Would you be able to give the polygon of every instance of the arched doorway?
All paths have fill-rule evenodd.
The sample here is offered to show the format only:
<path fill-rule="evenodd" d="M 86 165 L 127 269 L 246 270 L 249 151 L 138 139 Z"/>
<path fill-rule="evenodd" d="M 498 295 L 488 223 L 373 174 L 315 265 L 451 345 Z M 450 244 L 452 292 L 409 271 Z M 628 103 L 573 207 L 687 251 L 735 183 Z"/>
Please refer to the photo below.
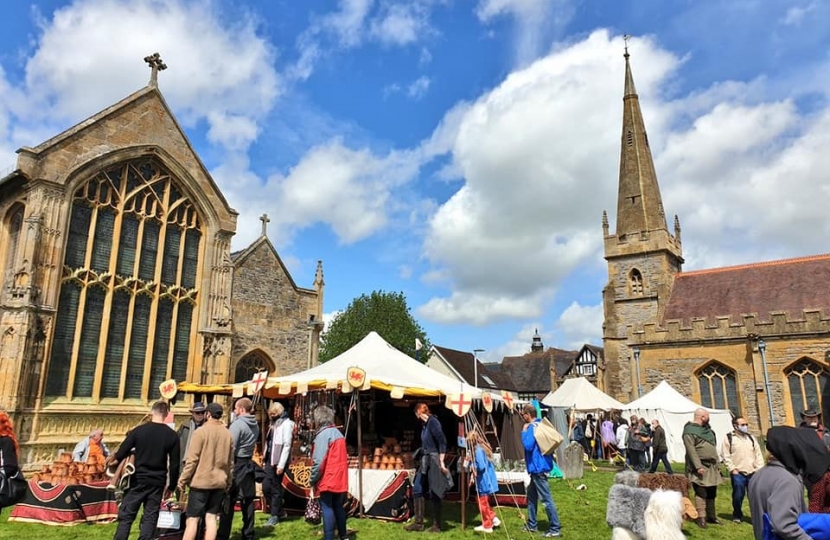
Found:
<path fill-rule="evenodd" d="M 254 350 L 243 356 L 238 362 L 235 369 L 233 381 L 236 383 L 244 382 L 250 380 L 255 373 L 265 370 L 274 375 L 275 368 L 274 364 L 266 354 L 260 350 Z"/>

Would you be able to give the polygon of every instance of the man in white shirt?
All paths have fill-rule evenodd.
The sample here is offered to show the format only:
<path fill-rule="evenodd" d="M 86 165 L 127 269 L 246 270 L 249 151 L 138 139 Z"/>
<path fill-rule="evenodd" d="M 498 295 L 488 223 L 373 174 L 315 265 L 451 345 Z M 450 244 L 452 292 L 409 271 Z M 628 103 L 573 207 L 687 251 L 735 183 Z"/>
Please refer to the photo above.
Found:
<path fill-rule="evenodd" d="M 616 433 L 617 446 L 619 450 L 621 456 L 627 464 L 626 454 L 628 431 L 629 428 L 627 422 L 624 418 L 620 418 L 618 427 Z"/>
<path fill-rule="evenodd" d="M 265 459 L 266 485 L 263 485 L 263 490 L 269 499 L 271 516 L 264 526 L 271 527 L 276 526 L 285 516 L 283 509 L 283 498 L 284 490 L 282 485 L 284 473 L 289 461 L 292 449 L 294 429 L 294 422 L 289 418 L 282 404 L 275 401 L 269 408 L 269 416 L 271 420 L 271 424 L 268 435 L 268 445 L 266 449 Z"/>
<path fill-rule="evenodd" d="M 754 473 L 764 466 L 764 461 L 760 446 L 753 436 L 749 434 L 747 420 L 742 417 L 738 417 L 733 420 L 734 431 L 728 434 L 721 443 L 720 454 L 721 459 L 730 473 L 732 488 L 733 522 L 740 524 L 743 520 L 742 506 L 750 479 Z M 755 516 L 758 520 L 762 516 Z"/>

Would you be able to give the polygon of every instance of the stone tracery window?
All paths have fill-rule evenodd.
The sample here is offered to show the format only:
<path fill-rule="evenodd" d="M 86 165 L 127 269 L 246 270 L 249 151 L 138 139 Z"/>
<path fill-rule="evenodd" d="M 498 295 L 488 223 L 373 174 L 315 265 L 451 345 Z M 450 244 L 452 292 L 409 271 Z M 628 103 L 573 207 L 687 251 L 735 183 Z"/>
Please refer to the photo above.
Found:
<path fill-rule="evenodd" d="M 6 237 L 3 266 L 3 281 L 7 286 L 12 283 L 15 271 L 18 257 L 18 250 L 22 246 L 21 239 L 23 232 L 24 205 L 20 204 L 15 204 L 10 210 L 7 215 L 6 224 Z"/>
<path fill-rule="evenodd" d="M 159 384 L 167 378 L 186 379 L 190 347 L 195 335 L 194 313 L 198 304 L 197 277 L 202 243 L 202 223 L 194 206 L 178 189 L 176 179 L 154 159 L 139 159 L 107 168 L 77 189 L 73 197 L 60 295 L 48 370 L 46 395 L 73 398 L 151 399 L 156 397 Z"/>
<path fill-rule="evenodd" d="M 797 419 L 800 412 L 809 409 L 814 408 L 825 413 L 830 413 L 830 376 L 825 368 L 817 362 L 808 358 L 802 358 L 784 370 L 789 389 L 793 415 Z"/>
<path fill-rule="evenodd" d="M 741 415 L 741 408 L 737 388 L 736 375 L 735 371 L 720 363 L 713 361 L 699 370 L 696 375 L 698 380 L 701 398 L 701 404 L 705 407 L 731 410 L 734 415 Z"/>
<path fill-rule="evenodd" d="M 274 367 L 273 363 L 265 354 L 260 351 L 251 351 L 240 359 L 236 366 L 234 377 L 233 381 L 238 383 L 248 381 L 258 372 L 266 370 L 273 375 Z"/>
<path fill-rule="evenodd" d="M 629 287 L 631 296 L 642 296 L 644 292 L 643 277 L 641 273 L 638 269 L 635 268 L 631 270 L 629 277 Z"/>

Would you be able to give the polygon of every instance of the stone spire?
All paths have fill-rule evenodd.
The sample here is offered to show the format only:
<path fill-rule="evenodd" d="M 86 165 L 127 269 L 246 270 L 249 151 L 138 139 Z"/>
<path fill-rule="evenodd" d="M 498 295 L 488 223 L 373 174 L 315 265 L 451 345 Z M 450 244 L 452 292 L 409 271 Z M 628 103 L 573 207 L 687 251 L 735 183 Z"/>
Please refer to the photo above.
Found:
<path fill-rule="evenodd" d="M 668 231 L 659 188 L 644 122 L 631 70 L 626 38 L 625 59 L 625 72 L 623 120 L 622 130 L 617 219 L 616 228 L 618 237 L 657 230 Z"/>

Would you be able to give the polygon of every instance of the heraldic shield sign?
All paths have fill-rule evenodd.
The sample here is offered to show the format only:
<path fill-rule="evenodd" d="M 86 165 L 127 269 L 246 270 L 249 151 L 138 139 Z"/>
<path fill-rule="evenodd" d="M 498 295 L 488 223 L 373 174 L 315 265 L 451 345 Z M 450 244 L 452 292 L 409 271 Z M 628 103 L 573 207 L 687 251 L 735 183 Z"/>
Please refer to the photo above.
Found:
<path fill-rule="evenodd" d="M 160 393 L 162 398 L 166 400 L 171 400 L 176 396 L 177 392 L 177 384 L 175 379 L 169 379 L 162 382 L 159 387 Z"/>
<path fill-rule="evenodd" d="M 362 368 L 356 367 L 350 367 L 347 371 L 346 379 L 351 387 L 359 389 L 362 388 L 365 382 L 366 378 L 366 372 Z"/>
<path fill-rule="evenodd" d="M 459 394 L 451 394 L 446 396 L 446 406 L 459 417 L 463 417 L 469 411 L 472 404 L 472 399 L 470 395 L 465 393 L 461 393 Z"/>
<path fill-rule="evenodd" d="M 483 407 L 487 413 L 491 413 L 493 409 L 493 398 L 489 392 L 483 391 L 481 397 Z"/>

